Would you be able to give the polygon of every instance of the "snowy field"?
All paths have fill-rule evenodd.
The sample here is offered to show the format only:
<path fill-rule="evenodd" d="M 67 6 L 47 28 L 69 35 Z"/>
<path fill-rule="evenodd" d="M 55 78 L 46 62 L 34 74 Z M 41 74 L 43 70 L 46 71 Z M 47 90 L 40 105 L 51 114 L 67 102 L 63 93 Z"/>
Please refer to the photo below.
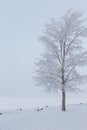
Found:
<path fill-rule="evenodd" d="M 86 99 L 83 100 L 79 100 L 81 101 L 77 103 L 77 100 L 74 100 L 75 104 L 70 104 L 68 101 L 67 106 L 67 111 L 62 113 L 60 105 L 58 105 L 57 99 L 53 98 L 43 99 L 45 98 L 40 99 L 28 98 L 11 98 L 13 99 L 5 98 L 0 98 L 0 130 L 87 130 L 87 108 Z M 84 103 L 81 102 L 83 101 Z"/>
<path fill-rule="evenodd" d="M 44 106 L 43 109 L 43 110 L 38 111 L 38 108 L 33 109 L 19 110 L 9 111 L 8 113 L 4 113 L 1 115 L 0 116 L 0 130 L 87 130 L 87 104 L 81 104 L 77 105 L 69 105 L 67 106 L 67 110 L 66 112 L 62 112 L 60 111 L 60 107 L 48 107 Z"/>

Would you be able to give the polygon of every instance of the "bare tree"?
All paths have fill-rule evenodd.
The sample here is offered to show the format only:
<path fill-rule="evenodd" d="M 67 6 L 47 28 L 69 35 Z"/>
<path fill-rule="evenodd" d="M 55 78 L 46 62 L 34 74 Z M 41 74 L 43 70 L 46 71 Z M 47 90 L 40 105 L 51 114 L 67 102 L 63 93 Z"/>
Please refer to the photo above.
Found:
<path fill-rule="evenodd" d="M 87 80 L 87 76 L 79 73 L 78 69 L 77 68 L 78 66 L 82 66 L 87 64 L 87 51 L 85 51 L 83 45 L 82 45 L 84 40 L 87 36 L 87 27 L 83 26 L 85 19 L 83 19 L 83 13 L 79 10 L 74 10 L 70 9 L 61 19 L 60 21 L 51 20 L 48 24 L 45 25 L 45 30 L 41 36 L 39 38 L 40 42 L 45 46 L 45 50 L 38 62 L 36 64 L 36 73 L 35 78 L 37 82 L 37 85 L 43 86 L 47 91 L 53 90 L 57 92 L 59 91 L 57 90 L 61 90 L 62 94 L 62 111 L 66 111 L 65 100 L 66 94 L 66 90 L 72 91 L 73 90 L 78 90 L 78 84 L 83 83 L 86 78 Z"/>

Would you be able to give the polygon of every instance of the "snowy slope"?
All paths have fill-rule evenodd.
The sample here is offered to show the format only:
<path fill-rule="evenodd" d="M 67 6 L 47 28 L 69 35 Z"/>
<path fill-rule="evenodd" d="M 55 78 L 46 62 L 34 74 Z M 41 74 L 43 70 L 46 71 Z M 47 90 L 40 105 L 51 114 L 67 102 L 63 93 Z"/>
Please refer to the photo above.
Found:
<path fill-rule="evenodd" d="M 44 110 L 37 111 L 38 108 L 32 109 L 21 110 L 17 110 L 5 113 L 4 112 L 1 116 L 0 114 L 0 130 L 87 130 L 87 104 L 80 104 L 76 105 L 69 105 L 67 106 L 67 110 L 66 112 L 62 112 L 60 109 L 60 107 L 48 107 L 44 106 L 43 109 Z"/>

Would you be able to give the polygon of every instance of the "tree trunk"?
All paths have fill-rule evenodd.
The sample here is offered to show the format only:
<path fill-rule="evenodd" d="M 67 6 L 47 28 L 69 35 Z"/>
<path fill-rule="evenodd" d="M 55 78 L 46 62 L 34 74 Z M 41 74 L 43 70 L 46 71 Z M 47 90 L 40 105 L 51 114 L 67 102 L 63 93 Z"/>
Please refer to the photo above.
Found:
<path fill-rule="evenodd" d="M 65 95 L 66 97 L 65 92 L 65 91 L 66 90 L 62 89 L 62 111 L 66 111 L 65 100 Z"/>

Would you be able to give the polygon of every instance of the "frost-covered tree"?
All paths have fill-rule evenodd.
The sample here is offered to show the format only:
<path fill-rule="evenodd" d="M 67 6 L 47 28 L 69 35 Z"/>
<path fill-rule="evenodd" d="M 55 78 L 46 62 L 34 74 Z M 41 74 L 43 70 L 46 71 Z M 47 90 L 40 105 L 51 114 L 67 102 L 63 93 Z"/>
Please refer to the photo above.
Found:
<path fill-rule="evenodd" d="M 45 25 L 45 29 L 41 36 L 39 37 L 39 41 L 42 43 L 45 48 L 44 52 L 39 60 L 36 64 L 36 73 L 35 78 L 37 82 L 37 85 L 43 86 L 47 91 L 53 90 L 57 92 L 59 91 L 57 90 L 61 90 L 62 94 L 62 111 L 65 111 L 66 109 L 65 103 L 66 91 L 69 90 L 69 91 L 78 90 L 78 84 L 83 83 L 86 78 L 87 80 L 87 76 L 79 73 L 78 69 L 76 69 L 80 66 L 83 66 L 87 64 L 87 51 L 85 51 L 83 47 L 84 39 L 85 38 L 87 37 L 87 26 L 86 28 L 83 24 L 85 20 L 84 18 L 83 20 L 83 13 L 79 10 L 74 10 L 70 9 L 61 19 L 60 21 L 51 20 L 48 24 Z"/>

